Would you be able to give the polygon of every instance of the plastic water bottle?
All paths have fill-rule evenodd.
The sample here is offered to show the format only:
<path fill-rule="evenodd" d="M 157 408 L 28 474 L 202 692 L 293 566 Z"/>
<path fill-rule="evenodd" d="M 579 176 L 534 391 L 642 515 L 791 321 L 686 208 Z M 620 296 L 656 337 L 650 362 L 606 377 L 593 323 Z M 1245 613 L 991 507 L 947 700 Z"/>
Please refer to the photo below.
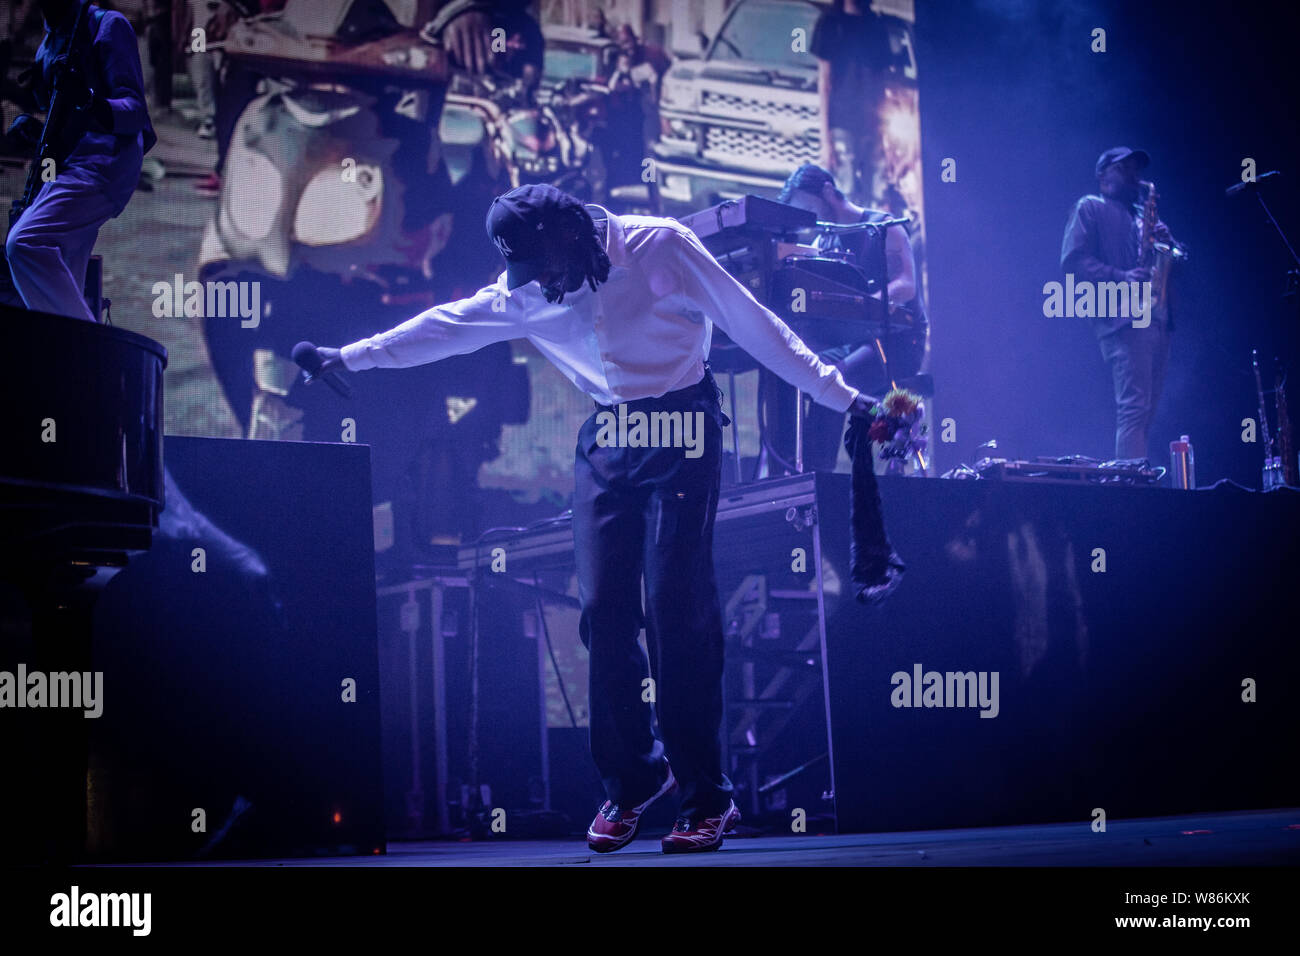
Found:
<path fill-rule="evenodd" d="M 1194 453 L 1189 436 L 1183 434 L 1179 440 L 1170 443 L 1171 474 L 1172 487 L 1185 490 L 1193 490 L 1196 486 L 1195 480 Z"/>

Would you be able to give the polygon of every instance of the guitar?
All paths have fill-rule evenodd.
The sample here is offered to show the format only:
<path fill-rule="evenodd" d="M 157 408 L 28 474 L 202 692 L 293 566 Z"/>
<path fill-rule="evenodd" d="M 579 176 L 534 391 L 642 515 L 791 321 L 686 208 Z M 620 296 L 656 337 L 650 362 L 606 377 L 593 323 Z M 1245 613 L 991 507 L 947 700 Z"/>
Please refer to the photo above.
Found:
<path fill-rule="evenodd" d="M 34 201 L 43 181 L 42 174 L 51 160 L 56 169 L 60 161 L 66 157 L 61 154 L 61 133 L 68 127 L 70 120 L 79 110 L 78 105 L 71 104 L 63 91 L 68 84 L 68 71 L 77 69 L 73 65 L 86 52 L 80 48 L 89 37 L 86 27 L 91 5 L 90 0 L 81 0 L 71 42 L 64 66 L 54 76 L 49 108 L 32 163 L 29 169 L 22 195 L 11 202 L 9 213 L 9 225 L 11 229 Z"/>

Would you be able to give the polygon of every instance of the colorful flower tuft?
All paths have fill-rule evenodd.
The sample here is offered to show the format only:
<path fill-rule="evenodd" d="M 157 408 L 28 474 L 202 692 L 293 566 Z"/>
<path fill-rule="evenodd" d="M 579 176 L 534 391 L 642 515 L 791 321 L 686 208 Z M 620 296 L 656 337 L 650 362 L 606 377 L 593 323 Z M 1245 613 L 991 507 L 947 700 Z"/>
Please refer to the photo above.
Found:
<path fill-rule="evenodd" d="M 922 397 L 905 389 L 894 388 L 871 408 L 872 421 L 868 433 L 870 439 L 881 445 L 880 458 L 889 461 L 889 473 L 902 473 L 904 460 L 926 448 L 928 442 L 926 437 L 927 427 L 922 420 L 924 415 L 924 407 Z"/>

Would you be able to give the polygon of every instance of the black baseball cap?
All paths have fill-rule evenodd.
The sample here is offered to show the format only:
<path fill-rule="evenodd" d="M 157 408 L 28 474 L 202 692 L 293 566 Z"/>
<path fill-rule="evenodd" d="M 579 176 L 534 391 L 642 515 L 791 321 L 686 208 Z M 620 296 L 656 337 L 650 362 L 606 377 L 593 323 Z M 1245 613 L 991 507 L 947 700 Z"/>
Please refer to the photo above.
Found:
<path fill-rule="evenodd" d="M 548 184 L 528 184 L 513 189 L 494 199 L 490 206 L 486 220 L 487 233 L 506 260 L 507 289 L 513 290 L 536 279 L 544 269 L 547 260 L 546 243 L 553 239 L 558 214 L 576 205 L 581 208 L 580 200 Z"/>
<path fill-rule="evenodd" d="M 1145 150 L 1133 150 L 1123 146 L 1109 149 L 1100 155 L 1095 168 L 1095 172 L 1098 177 L 1105 168 L 1130 156 L 1134 157 L 1138 165 L 1139 170 L 1144 169 L 1150 164 L 1150 156 Z"/>

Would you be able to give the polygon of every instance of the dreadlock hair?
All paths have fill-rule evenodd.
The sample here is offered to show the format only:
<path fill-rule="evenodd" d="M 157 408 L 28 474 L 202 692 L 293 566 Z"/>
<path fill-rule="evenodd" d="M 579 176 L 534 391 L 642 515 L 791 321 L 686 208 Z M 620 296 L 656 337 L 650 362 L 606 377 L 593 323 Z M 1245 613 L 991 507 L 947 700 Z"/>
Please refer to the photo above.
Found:
<path fill-rule="evenodd" d="M 576 201 L 564 204 L 554 215 L 554 222 L 563 236 L 571 233 L 575 236 L 574 245 L 569 251 L 569 268 L 565 276 L 557 283 L 545 289 L 544 294 L 548 302 L 561 303 L 569 285 L 576 279 L 587 284 L 595 292 L 599 283 L 607 281 L 611 266 L 609 258 L 598 237 L 593 219 L 580 202 Z"/>

